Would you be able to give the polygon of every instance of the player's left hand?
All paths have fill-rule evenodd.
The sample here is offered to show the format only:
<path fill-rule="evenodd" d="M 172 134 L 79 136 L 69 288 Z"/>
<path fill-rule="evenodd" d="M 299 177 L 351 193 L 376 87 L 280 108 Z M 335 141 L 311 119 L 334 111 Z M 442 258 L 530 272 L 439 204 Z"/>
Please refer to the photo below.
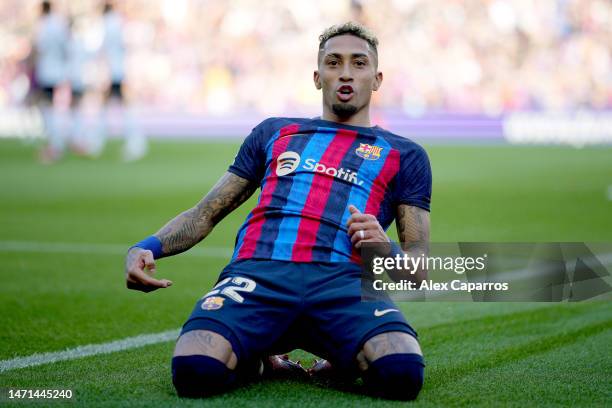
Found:
<path fill-rule="evenodd" d="M 351 241 L 351 243 L 359 250 L 364 242 L 381 243 L 387 243 L 390 245 L 390 240 L 374 215 L 361 213 L 354 205 L 349 205 L 349 210 L 351 214 L 347 222 L 348 231 Z"/>
<path fill-rule="evenodd" d="M 158 280 L 153 277 L 156 270 L 155 262 L 152 251 L 134 247 L 128 251 L 125 264 L 126 284 L 128 289 L 138 290 L 145 292 L 150 292 L 162 288 L 166 288 L 172 286 L 172 281 L 165 279 Z"/>

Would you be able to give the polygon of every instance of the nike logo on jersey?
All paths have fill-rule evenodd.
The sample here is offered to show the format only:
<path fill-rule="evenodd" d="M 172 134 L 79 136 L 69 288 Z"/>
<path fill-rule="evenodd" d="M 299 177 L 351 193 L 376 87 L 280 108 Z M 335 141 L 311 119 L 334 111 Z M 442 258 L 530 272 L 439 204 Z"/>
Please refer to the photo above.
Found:
<path fill-rule="evenodd" d="M 381 310 L 375 309 L 374 314 L 376 317 L 380 317 L 388 313 L 393 312 L 399 312 L 399 310 L 395 309 L 387 309 Z"/>

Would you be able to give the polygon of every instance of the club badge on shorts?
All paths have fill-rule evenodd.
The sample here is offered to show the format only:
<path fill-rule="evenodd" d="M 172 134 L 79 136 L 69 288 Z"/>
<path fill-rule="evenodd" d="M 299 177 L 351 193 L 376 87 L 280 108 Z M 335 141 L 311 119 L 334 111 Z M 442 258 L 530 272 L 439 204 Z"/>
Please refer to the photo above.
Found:
<path fill-rule="evenodd" d="M 224 301 L 225 300 L 223 297 L 213 296 L 205 299 L 201 306 L 202 310 L 209 310 L 207 311 L 217 310 L 223 307 Z"/>
<path fill-rule="evenodd" d="M 371 145 L 363 143 L 360 143 L 360 145 L 355 151 L 356 154 L 364 159 L 369 160 L 376 160 L 380 158 L 380 155 L 383 148 L 378 146 Z"/>

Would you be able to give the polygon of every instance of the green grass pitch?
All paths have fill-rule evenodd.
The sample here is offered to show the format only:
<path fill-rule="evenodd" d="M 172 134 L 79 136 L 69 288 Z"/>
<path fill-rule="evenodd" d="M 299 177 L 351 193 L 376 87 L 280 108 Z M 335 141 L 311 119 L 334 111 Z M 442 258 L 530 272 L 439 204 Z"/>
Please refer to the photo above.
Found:
<path fill-rule="evenodd" d="M 224 171 L 236 152 L 237 143 L 153 142 L 149 156 L 139 163 L 121 163 L 118 144 L 112 144 L 102 158 L 96 161 L 70 157 L 54 166 L 42 166 L 35 161 L 35 147 L 14 141 L 0 141 L 0 360 L 179 328 L 190 312 L 195 301 L 208 291 L 227 259 L 238 228 L 254 199 L 223 221 L 198 251 L 158 261 L 158 275 L 174 280 L 174 287 L 148 294 L 125 290 L 123 267 L 124 248 L 157 230 L 169 218 L 194 204 Z M 575 303 L 402 303 L 403 312 L 419 333 L 427 364 L 425 386 L 414 406 L 612 406 L 612 307 L 608 301 Z M 612 148 L 590 148 L 428 145 L 433 171 L 432 240 L 439 242 L 466 241 L 522 242 L 543 241 L 612 241 L 612 202 L 608 194 L 612 181 Z M 15 370 L 0 372 L 0 390 L 6 395 L 6 388 L 73 389 L 73 402 L 88 406 L 174 406 L 178 405 L 235 406 L 389 406 L 401 403 L 382 401 L 290 380 L 257 383 L 206 401 L 182 401 L 175 396 L 168 371 L 173 345 L 170 341 L 131 350 Z M 314 357 L 298 350 L 291 355 L 309 364 Z M 0 405 L 14 405 L 2 395 Z"/>

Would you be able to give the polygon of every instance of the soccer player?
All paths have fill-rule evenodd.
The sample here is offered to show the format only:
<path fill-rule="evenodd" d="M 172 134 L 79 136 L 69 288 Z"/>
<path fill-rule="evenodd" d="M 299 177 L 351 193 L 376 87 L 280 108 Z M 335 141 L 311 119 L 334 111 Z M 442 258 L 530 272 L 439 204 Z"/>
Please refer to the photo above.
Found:
<path fill-rule="evenodd" d="M 71 93 L 70 105 L 71 127 L 71 140 L 72 148 L 79 154 L 87 154 L 89 133 L 85 126 L 85 122 L 86 110 L 84 106 L 84 97 L 87 91 L 86 81 L 85 68 L 91 57 L 90 52 L 86 49 L 84 28 L 77 18 L 75 17 L 70 19 L 70 37 L 67 46 L 67 74 L 70 85 Z"/>
<path fill-rule="evenodd" d="M 135 114 L 126 97 L 124 85 L 125 73 L 125 46 L 123 32 L 123 21 L 119 13 L 114 10 L 113 1 L 104 3 L 102 22 L 104 30 L 104 36 L 102 51 L 108 66 L 110 77 L 110 85 L 104 96 L 104 102 L 99 121 L 99 129 L 94 135 L 94 140 L 89 152 L 94 156 L 99 155 L 103 150 L 108 131 L 109 116 L 110 110 L 120 116 L 123 135 L 125 139 L 122 152 L 123 161 L 135 161 L 144 157 L 148 149 L 147 139 L 138 125 Z"/>
<path fill-rule="evenodd" d="M 34 44 L 34 57 L 35 63 L 34 76 L 35 84 L 39 91 L 38 102 L 42 113 L 45 130 L 48 140 L 47 145 L 41 152 L 40 158 L 45 163 L 50 163 L 60 159 L 64 152 L 66 141 L 64 136 L 61 132 L 59 113 L 54 104 L 54 95 L 58 88 L 66 79 L 66 46 L 69 36 L 68 26 L 64 18 L 54 11 L 50 1 L 42 1 L 41 6 L 41 15 L 35 35 Z"/>
<path fill-rule="evenodd" d="M 329 360 L 337 376 L 350 379 L 361 375 L 367 392 L 384 398 L 409 400 L 416 398 L 423 384 L 424 363 L 417 335 L 394 304 L 387 300 L 361 301 L 360 247 L 367 242 L 390 243 L 385 231 L 395 217 L 401 242 L 411 242 L 418 253 L 425 251 L 429 240 L 429 211 L 431 191 L 431 172 L 426 152 L 415 143 L 371 124 L 369 112 L 371 94 L 381 86 L 383 75 L 378 69 L 377 38 L 361 25 L 350 23 L 331 27 L 320 36 L 318 68 L 314 73 L 315 88 L 322 90 L 323 110 L 321 118 L 270 118 L 257 125 L 243 143 L 230 169 L 201 201 L 166 224 L 161 230 L 132 247 L 126 257 L 127 288 L 149 291 L 171 286 L 171 280 L 154 278 L 155 259 L 184 252 L 206 237 L 217 223 L 260 188 L 259 200 L 238 232 L 234 253 L 215 286 L 197 302 L 177 341 L 172 362 L 172 379 L 179 396 L 205 396 L 226 390 L 253 371 L 262 357 L 300 348 Z M 417 271 L 416 280 L 425 279 L 426 271 Z"/>

